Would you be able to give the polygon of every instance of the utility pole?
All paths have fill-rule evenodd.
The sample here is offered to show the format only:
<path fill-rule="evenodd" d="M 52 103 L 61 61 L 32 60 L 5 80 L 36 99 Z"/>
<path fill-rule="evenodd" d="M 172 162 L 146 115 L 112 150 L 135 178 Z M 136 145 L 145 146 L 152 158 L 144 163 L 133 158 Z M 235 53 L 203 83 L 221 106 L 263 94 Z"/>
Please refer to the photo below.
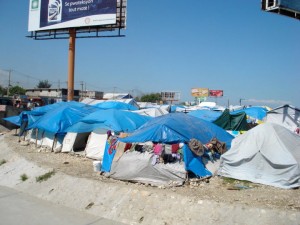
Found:
<path fill-rule="evenodd" d="M 9 72 L 9 77 L 7 91 L 7 95 L 8 97 L 10 92 L 9 91 L 11 85 L 10 81 L 11 83 L 11 70 L 12 72 L 11 68 L 8 72 Z"/>
<path fill-rule="evenodd" d="M 82 81 L 80 82 L 81 88 L 81 100 L 83 97 L 83 88 L 84 82 Z"/>
<path fill-rule="evenodd" d="M 115 91 L 116 87 L 113 87 L 114 91 L 113 92 L 113 99 L 115 99 Z"/>

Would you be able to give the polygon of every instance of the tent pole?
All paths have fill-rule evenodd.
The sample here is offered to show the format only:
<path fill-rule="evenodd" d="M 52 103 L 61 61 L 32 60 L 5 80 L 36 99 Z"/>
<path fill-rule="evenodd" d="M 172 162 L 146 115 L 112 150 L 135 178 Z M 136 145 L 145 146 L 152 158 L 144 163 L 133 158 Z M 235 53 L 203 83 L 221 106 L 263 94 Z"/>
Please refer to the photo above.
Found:
<path fill-rule="evenodd" d="M 36 138 L 35 142 L 35 146 L 37 149 L 37 143 L 38 133 L 38 129 L 36 129 L 35 132 L 35 140 Z"/>

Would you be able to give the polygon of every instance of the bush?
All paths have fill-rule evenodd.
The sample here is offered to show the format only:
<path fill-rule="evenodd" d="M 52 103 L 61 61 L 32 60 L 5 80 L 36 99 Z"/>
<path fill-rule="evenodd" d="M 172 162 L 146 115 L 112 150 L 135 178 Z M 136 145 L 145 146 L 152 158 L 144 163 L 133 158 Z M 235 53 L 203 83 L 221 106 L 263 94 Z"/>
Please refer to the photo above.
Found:
<path fill-rule="evenodd" d="M 6 163 L 7 161 L 4 159 L 3 158 L 0 162 L 0 166 Z"/>
<path fill-rule="evenodd" d="M 20 177 L 22 181 L 26 181 L 28 178 L 29 177 L 25 174 L 22 174 Z"/>
<path fill-rule="evenodd" d="M 46 174 L 36 177 L 36 182 L 40 182 L 48 180 L 49 178 L 55 174 L 55 173 L 54 169 L 53 171 L 47 172 Z"/>

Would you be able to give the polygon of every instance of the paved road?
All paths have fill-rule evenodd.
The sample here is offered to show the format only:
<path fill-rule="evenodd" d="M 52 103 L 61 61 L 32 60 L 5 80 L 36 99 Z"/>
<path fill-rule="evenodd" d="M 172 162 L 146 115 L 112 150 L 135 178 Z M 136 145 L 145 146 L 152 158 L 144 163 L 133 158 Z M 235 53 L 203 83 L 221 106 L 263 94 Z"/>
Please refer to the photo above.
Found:
<path fill-rule="evenodd" d="M 0 186 L 0 224 L 7 225 L 121 225 L 121 223 L 105 219 L 101 217 L 97 217 L 92 215 L 69 208 L 57 205 L 51 203 L 14 190 L 6 187 Z"/>

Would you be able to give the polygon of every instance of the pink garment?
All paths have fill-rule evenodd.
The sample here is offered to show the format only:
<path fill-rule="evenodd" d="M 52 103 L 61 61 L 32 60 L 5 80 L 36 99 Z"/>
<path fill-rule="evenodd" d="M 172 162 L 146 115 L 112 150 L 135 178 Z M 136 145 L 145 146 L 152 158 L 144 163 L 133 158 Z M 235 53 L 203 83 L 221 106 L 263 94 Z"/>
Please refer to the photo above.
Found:
<path fill-rule="evenodd" d="M 154 150 L 153 148 L 154 154 L 159 155 L 162 153 L 162 144 L 154 144 Z"/>

